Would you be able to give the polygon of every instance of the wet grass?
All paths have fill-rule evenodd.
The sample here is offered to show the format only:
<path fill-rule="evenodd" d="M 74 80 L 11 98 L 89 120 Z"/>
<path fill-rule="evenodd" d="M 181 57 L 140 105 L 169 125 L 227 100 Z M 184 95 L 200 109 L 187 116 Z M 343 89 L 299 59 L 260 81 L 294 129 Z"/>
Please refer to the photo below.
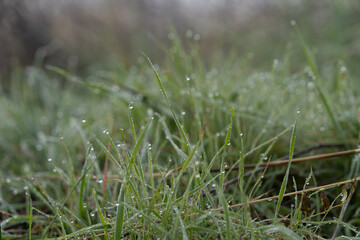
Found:
<path fill-rule="evenodd" d="M 233 57 L 224 62 L 215 62 L 210 66 L 204 64 L 198 54 L 196 45 L 189 45 L 186 51 L 175 38 L 165 61 L 157 66 L 147 55 L 130 69 L 119 65 L 103 70 L 95 69 L 81 76 L 53 66 L 43 69 L 36 66 L 14 69 L 10 89 L 3 91 L 0 97 L 1 115 L 0 127 L 1 189 L 1 239 L 33 239 L 46 238 L 69 239 L 181 239 L 231 239 L 235 238 L 254 239 L 274 238 L 285 239 L 319 239 L 340 236 L 359 236 L 359 209 L 357 179 L 351 180 L 359 175 L 359 155 L 354 152 L 350 155 L 310 162 L 291 162 L 298 157 L 358 148 L 360 88 L 343 60 L 333 68 L 322 69 L 321 63 L 317 65 L 308 45 L 299 37 L 268 70 L 259 72 L 247 56 Z M 304 53 L 303 63 L 293 63 L 291 56 L 300 49 Z M 283 157 L 289 161 L 285 166 L 262 166 Z M 256 172 L 246 168 L 249 163 L 255 164 Z"/>

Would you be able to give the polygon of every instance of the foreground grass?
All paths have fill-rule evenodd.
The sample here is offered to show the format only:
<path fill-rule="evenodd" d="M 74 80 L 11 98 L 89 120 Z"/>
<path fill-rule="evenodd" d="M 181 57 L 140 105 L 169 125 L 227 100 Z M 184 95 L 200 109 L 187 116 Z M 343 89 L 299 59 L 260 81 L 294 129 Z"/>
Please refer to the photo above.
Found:
<path fill-rule="evenodd" d="M 214 68 L 205 67 L 197 53 L 196 46 L 190 46 L 189 55 L 175 38 L 165 66 L 153 65 L 148 57 L 129 70 L 118 66 L 109 70 L 94 70 L 85 78 L 52 66 L 44 70 L 36 67 L 13 70 L 12 88 L 1 95 L 1 133 L 0 143 L 1 165 L 1 230 L 3 239 L 47 238 L 68 239 L 118 239 L 122 237 L 148 239 L 223 239 L 242 238 L 319 239 L 344 235 L 359 236 L 359 207 L 356 183 L 359 172 L 359 155 L 350 155 L 308 163 L 294 163 L 294 157 L 356 148 L 359 131 L 359 89 L 342 61 L 328 72 L 319 70 L 305 42 L 302 47 L 306 60 L 297 72 L 292 72 L 291 49 L 287 49 L 283 59 L 276 59 L 269 72 L 258 72 L 250 67 L 250 59 L 240 57 L 232 58 Z M 285 157 L 289 163 L 283 167 L 268 166 L 265 170 L 261 164 Z M 256 164 L 257 171 L 247 171 L 249 163 Z M 307 151 L 299 151 L 313 146 Z"/>

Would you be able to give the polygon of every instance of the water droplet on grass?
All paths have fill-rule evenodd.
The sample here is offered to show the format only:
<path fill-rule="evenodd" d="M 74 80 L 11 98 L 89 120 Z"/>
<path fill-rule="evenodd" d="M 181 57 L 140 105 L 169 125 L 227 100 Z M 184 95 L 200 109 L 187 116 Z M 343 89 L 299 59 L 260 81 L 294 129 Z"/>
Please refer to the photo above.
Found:
<path fill-rule="evenodd" d="M 295 26 L 296 25 L 296 21 L 295 20 L 291 20 L 290 23 L 291 26 Z"/>
<path fill-rule="evenodd" d="M 214 188 L 217 186 L 214 184 L 210 185 Z"/>
<path fill-rule="evenodd" d="M 186 113 L 184 110 L 182 113 L 181 111 L 181 115 L 184 115 L 182 116 L 186 115 Z"/>
<path fill-rule="evenodd" d="M 52 158 L 48 158 L 48 162 L 51 162 L 52 160 Z"/>
<path fill-rule="evenodd" d="M 186 79 L 186 81 L 190 81 L 191 79 L 191 78 L 187 76 Z"/>
<path fill-rule="evenodd" d="M 90 216 L 93 217 L 95 216 L 95 213 L 91 213 Z"/>
<path fill-rule="evenodd" d="M 83 118 L 82 123 L 86 123 L 86 120 L 84 119 Z"/>
<path fill-rule="evenodd" d="M 195 178 L 200 178 L 200 174 L 196 174 Z"/>
<path fill-rule="evenodd" d="M 133 102 L 130 102 L 129 107 L 130 110 L 133 109 Z"/>
<path fill-rule="evenodd" d="M 11 179 L 10 178 L 6 178 L 6 183 L 11 183 Z"/>

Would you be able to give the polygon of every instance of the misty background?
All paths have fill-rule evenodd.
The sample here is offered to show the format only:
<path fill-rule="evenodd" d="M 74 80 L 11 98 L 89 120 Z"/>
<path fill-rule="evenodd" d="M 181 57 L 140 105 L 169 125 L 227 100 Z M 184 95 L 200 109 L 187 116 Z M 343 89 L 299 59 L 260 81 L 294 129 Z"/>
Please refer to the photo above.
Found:
<path fill-rule="evenodd" d="M 18 0 L 1 0 L 0 5 L 0 69 L 3 77 L 16 66 L 24 66 L 34 64 L 44 65 L 49 64 L 80 71 L 91 65 L 105 65 L 110 61 L 115 61 L 128 67 L 140 60 L 141 51 L 146 52 L 152 59 L 160 64 L 172 40 L 179 39 L 185 48 L 190 44 L 196 44 L 205 62 L 222 61 L 232 54 L 248 57 L 257 68 L 268 67 L 272 64 L 273 59 L 280 58 L 288 47 L 296 41 L 296 33 L 290 23 L 295 23 L 309 45 L 314 47 L 313 51 L 318 61 L 333 63 L 334 59 L 341 59 L 347 62 L 358 62 L 360 54 L 360 30 L 359 2 L 355 1 L 306 1 L 258 0 L 250 1 L 223 0 L 201 1 L 179 0 L 168 1 L 154 0 L 137 0 L 127 1 L 105 0 L 57 1 L 35 0 L 30 1 Z M 291 57 L 303 58 L 299 46 Z M 343 32 L 337 31 L 344 28 Z M 353 71 L 358 71 L 354 66 Z"/>

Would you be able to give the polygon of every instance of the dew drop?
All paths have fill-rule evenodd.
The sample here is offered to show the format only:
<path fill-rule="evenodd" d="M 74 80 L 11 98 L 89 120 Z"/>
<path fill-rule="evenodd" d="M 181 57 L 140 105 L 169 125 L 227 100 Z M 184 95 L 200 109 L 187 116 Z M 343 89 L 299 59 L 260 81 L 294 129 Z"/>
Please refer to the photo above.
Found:
<path fill-rule="evenodd" d="M 200 178 L 200 174 L 196 174 L 195 178 L 196 176 L 196 178 Z"/>
<path fill-rule="evenodd" d="M 86 120 L 84 119 L 83 118 L 82 123 L 86 123 Z"/>
<path fill-rule="evenodd" d="M 191 78 L 187 76 L 186 79 L 186 81 L 190 81 L 191 79 Z"/>
<path fill-rule="evenodd" d="M 184 116 L 186 113 L 185 111 L 182 111 L 181 114 L 182 115 Z"/>
<path fill-rule="evenodd" d="M 210 185 L 214 188 L 217 186 L 214 184 Z"/>
<path fill-rule="evenodd" d="M 242 137 L 243 135 L 242 131 L 241 133 L 240 131 L 239 136 Z"/>
<path fill-rule="evenodd" d="M 101 183 L 103 183 L 103 181 L 104 180 L 100 179 L 96 182 Z"/>
<path fill-rule="evenodd" d="M 28 186 L 24 186 L 23 189 L 26 191 L 29 189 Z"/>
<path fill-rule="evenodd" d="M 11 183 L 11 179 L 10 178 L 6 178 L 6 183 Z"/>
<path fill-rule="evenodd" d="M 93 217 L 95 216 L 95 213 L 91 213 L 90 216 Z"/>
<path fill-rule="evenodd" d="M 129 107 L 130 110 L 133 109 L 133 102 L 130 102 Z"/>
<path fill-rule="evenodd" d="M 46 161 L 51 162 L 52 160 L 52 158 L 48 158 L 48 160 Z"/>
<path fill-rule="evenodd" d="M 297 114 L 300 114 L 300 110 L 297 110 Z"/>
<path fill-rule="evenodd" d="M 347 70 L 345 66 L 341 66 L 340 68 L 340 72 L 343 74 L 345 74 Z"/>
<path fill-rule="evenodd" d="M 53 171 L 54 173 L 58 171 L 56 169 L 55 167 L 52 171 Z"/>
<path fill-rule="evenodd" d="M 296 21 L 295 20 L 291 20 L 290 23 L 291 26 L 295 26 L 296 25 Z"/>

